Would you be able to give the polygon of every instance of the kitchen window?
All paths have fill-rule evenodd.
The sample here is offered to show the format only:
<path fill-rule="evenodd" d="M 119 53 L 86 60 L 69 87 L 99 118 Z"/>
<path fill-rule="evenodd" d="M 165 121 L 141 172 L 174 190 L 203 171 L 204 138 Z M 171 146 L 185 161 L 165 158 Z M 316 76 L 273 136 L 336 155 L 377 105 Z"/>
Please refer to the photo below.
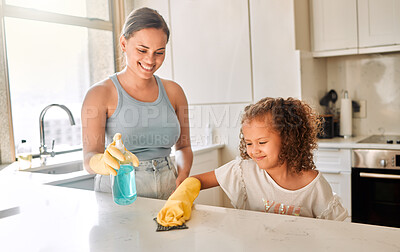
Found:
<path fill-rule="evenodd" d="M 38 153 L 40 144 L 39 117 L 40 113 L 47 105 L 55 103 L 64 105 L 70 109 L 75 119 L 76 126 L 71 126 L 67 114 L 58 107 L 49 108 L 44 118 L 44 125 L 46 140 L 45 144 L 51 149 L 52 141 L 55 140 L 55 151 L 61 151 L 81 148 L 81 135 L 80 110 L 84 96 L 90 85 L 106 78 L 116 70 L 113 26 L 112 17 L 112 7 L 113 1 L 109 0 L 3 0 L 2 5 L 3 33 L 5 45 L 5 60 L 8 73 L 8 81 L 12 120 L 12 128 L 15 146 L 24 138 L 32 147 L 33 153 Z"/>

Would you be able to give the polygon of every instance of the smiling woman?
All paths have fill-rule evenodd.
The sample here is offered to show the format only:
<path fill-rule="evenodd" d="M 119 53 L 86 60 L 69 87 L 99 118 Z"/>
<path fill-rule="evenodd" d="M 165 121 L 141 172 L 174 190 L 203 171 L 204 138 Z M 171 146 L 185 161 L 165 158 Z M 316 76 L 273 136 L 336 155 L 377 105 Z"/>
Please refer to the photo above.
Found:
<path fill-rule="evenodd" d="M 68 119 L 56 110 L 50 111 L 46 116 L 45 124 L 46 143 L 49 147 L 54 138 L 56 150 L 74 149 L 81 146 L 80 108 L 86 90 L 93 83 L 105 77 L 116 69 L 114 59 L 112 9 L 109 5 L 112 1 L 102 0 L 102 5 L 97 1 L 51 1 L 47 0 L 27 1 L 6 0 L 2 7 L 4 16 L 0 16 L 4 24 L 2 32 L 5 38 L 6 57 L 5 66 L 8 76 L 1 74 L 1 79 L 5 81 L 9 91 L 0 95 L 9 96 L 12 119 L 12 125 L 9 129 L 9 134 L 14 136 L 8 146 L 1 145 L 1 163 L 13 161 L 14 155 L 7 150 L 10 145 L 13 150 L 13 141 L 17 143 L 24 139 L 32 145 L 34 154 L 39 152 L 39 113 L 47 105 L 52 103 L 65 104 L 71 111 L 78 125 L 72 127 L 68 124 Z M 1 127 L 0 134 L 6 130 Z"/>
<path fill-rule="evenodd" d="M 135 168 L 136 174 L 137 196 L 167 199 L 173 191 L 190 173 L 193 156 L 190 143 L 188 108 L 187 100 L 182 88 L 173 81 L 160 78 L 155 73 L 161 66 L 165 58 L 165 50 L 169 36 L 169 30 L 164 19 L 156 10 L 144 7 L 132 11 L 127 17 L 120 36 L 119 43 L 125 57 L 126 65 L 124 69 L 97 83 L 90 88 L 85 97 L 82 108 L 82 126 L 84 161 L 85 169 L 90 173 L 96 173 L 95 184 L 95 191 L 111 192 L 109 174 L 116 173 L 111 168 L 105 172 L 104 167 L 110 164 L 102 157 L 119 156 L 109 151 L 113 142 L 113 138 L 117 133 L 121 134 L 126 149 L 136 155 L 140 161 L 139 166 Z M 176 160 L 177 170 L 170 159 L 171 149 L 175 145 Z"/>

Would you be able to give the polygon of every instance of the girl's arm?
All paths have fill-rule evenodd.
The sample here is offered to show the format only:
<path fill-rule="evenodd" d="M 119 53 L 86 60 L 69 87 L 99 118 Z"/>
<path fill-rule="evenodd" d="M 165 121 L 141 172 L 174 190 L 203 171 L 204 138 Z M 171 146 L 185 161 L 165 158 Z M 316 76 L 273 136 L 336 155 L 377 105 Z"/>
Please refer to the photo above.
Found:
<path fill-rule="evenodd" d="M 209 172 L 191 176 L 198 179 L 201 183 L 201 190 L 210 188 L 214 187 L 219 186 L 219 184 L 216 178 L 214 170 Z"/>

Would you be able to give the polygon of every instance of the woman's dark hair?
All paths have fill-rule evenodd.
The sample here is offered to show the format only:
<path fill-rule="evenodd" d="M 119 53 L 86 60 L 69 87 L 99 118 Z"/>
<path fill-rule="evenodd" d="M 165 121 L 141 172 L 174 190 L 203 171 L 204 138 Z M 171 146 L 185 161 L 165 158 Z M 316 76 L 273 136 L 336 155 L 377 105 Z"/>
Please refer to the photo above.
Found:
<path fill-rule="evenodd" d="M 167 43 L 170 35 L 169 29 L 163 17 L 155 10 L 147 7 L 143 7 L 135 10 L 130 13 L 127 18 L 122 29 L 121 35 L 128 39 L 136 32 L 146 28 L 154 28 L 163 30 L 167 37 Z"/>
<path fill-rule="evenodd" d="M 303 171 L 315 169 L 315 165 L 313 159 L 313 152 L 317 147 L 317 134 L 322 130 L 321 121 L 321 117 L 307 104 L 297 99 L 291 98 L 284 99 L 282 98 L 271 98 L 267 97 L 262 99 L 255 104 L 246 106 L 241 121 L 242 125 L 255 119 L 266 121 L 266 115 L 270 114 L 272 121 L 269 123 L 273 130 L 279 134 L 281 138 L 281 150 L 279 156 L 279 160 L 280 164 L 287 163 L 287 167 L 292 171 L 299 173 Z M 241 130 L 240 137 L 240 143 L 239 148 L 242 159 L 249 159 L 250 157 L 247 152 L 245 141 Z"/>

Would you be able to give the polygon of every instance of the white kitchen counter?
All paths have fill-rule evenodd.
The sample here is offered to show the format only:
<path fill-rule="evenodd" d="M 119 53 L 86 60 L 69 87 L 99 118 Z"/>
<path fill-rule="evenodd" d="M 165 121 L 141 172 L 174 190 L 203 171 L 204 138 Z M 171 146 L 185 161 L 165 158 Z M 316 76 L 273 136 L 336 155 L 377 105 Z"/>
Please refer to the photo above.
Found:
<path fill-rule="evenodd" d="M 355 136 L 357 137 L 353 137 L 345 139 L 340 137 L 336 137 L 331 139 L 318 139 L 318 148 L 349 149 L 381 149 L 396 150 L 400 150 L 400 144 L 377 144 L 357 143 L 357 142 L 364 139 L 368 137 L 369 136 Z"/>
<path fill-rule="evenodd" d="M 160 200 L 139 198 L 130 206 L 119 206 L 112 202 L 111 194 L 45 185 L 20 184 L 15 177 L 8 179 L 3 175 L 0 179 L 0 247 L 2 251 L 162 251 L 364 251 L 400 251 L 400 229 L 376 226 L 281 215 L 200 205 L 195 205 L 191 219 L 187 223 L 189 229 L 164 232 L 155 232 L 156 224 L 153 220 L 166 201 Z"/>

